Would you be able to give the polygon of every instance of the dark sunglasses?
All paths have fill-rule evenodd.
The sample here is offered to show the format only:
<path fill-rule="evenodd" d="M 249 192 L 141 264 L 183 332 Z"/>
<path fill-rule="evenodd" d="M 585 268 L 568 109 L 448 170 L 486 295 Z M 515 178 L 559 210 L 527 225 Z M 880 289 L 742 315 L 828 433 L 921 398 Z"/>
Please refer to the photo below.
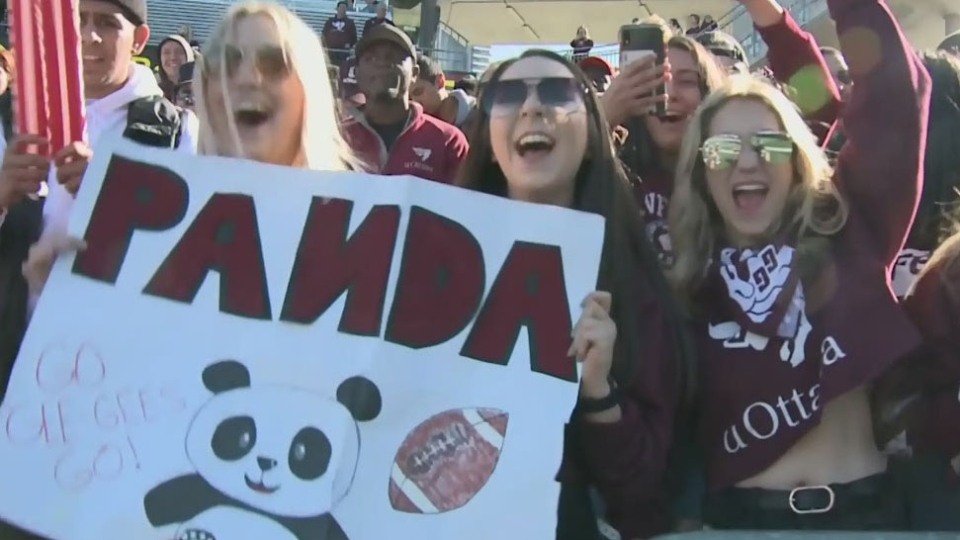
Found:
<path fill-rule="evenodd" d="M 762 161 L 767 164 L 781 164 L 789 162 L 793 156 L 794 146 L 792 139 L 786 132 L 757 132 L 746 140 L 735 134 L 721 134 L 710 137 L 701 145 L 701 157 L 706 167 L 711 170 L 722 170 L 734 167 L 739 159 L 745 144 L 756 152 Z"/>
<path fill-rule="evenodd" d="M 259 73 L 265 78 L 275 80 L 283 79 L 289 74 L 291 70 L 287 55 L 283 48 L 278 46 L 264 46 L 252 52 L 254 65 Z M 223 68 L 227 77 L 234 76 L 246 57 L 250 52 L 232 45 L 224 45 L 222 51 L 215 51 L 204 58 L 204 68 L 208 73 L 219 74 Z"/>
<path fill-rule="evenodd" d="M 549 77 L 545 78 L 515 79 L 501 80 L 489 83 L 483 90 L 483 103 L 487 113 L 493 115 L 507 113 L 512 113 L 520 109 L 527 100 L 531 92 L 535 92 L 540 104 L 546 107 L 552 107 L 564 109 L 572 112 L 584 106 L 583 95 L 587 90 L 574 78 Z"/>

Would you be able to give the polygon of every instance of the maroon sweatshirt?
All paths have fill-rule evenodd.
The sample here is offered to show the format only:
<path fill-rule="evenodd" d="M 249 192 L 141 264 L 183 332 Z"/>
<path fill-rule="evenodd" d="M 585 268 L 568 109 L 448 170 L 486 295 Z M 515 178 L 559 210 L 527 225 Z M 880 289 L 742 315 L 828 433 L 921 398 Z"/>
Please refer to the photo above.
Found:
<path fill-rule="evenodd" d="M 842 103 L 839 92 L 815 38 L 810 33 L 803 30 L 789 12 L 785 12 L 779 24 L 767 27 L 755 27 L 768 47 L 767 57 L 769 66 L 776 79 L 791 88 L 795 93 L 791 97 L 800 109 L 805 119 L 816 125 L 832 126 L 836 122 L 840 112 Z M 827 135 L 827 130 L 818 128 L 813 130 L 819 139 Z"/>
<path fill-rule="evenodd" d="M 353 20 L 348 15 L 341 19 L 335 16 L 330 18 L 326 21 L 322 30 L 323 43 L 327 49 L 340 52 L 354 47 L 358 40 L 357 29 Z"/>
<path fill-rule="evenodd" d="M 348 145 L 369 168 L 369 172 L 386 175 L 411 175 L 444 183 L 451 183 L 465 158 L 469 147 L 464 134 L 454 126 L 425 114 L 419 104 L 411 102 L 411 111 L 409 119 L 400 134 L 389 149 L 381 137 L 359 109 L 354 109 L 341 126 Z"/>
<path fill-rule="evenodd" d="M 762 38 L 769 48 L 768 54 L 769 64 L 775 78 L 780 82 L 791 86 L 797 92 L 794 97 L 806 118 L 816 124 L 832 125 L 836 120 L 840 110 L 841 100 L 823 56 L 813 36 L 801 28 L 789 13 L 785 12 L 780 23 L 764 28 L 757 28 Z M 636 151 L 631 151 L 631 142 L 628 135 L 621 157 L 627 167 L 633 171 L 635 197 L 644 212 L 647 234 L 664 262 L 669 264 L 673 258 L 666 222 L 666 211 L 672 191 L 673 177 L 669 172 L 652 170 L 644 164 Z"/>
<path fill-rule="evenodd" d="M 831 248 L 816 287 L 805 293 L 814 307 L 806 311 L 802 297 L 797 317 L 784 319 L 797 326 L 790 339 L 778 332 L 762 335 L 745 331 L 734 321 L 730 307 L 739 286 L 753 306 L 761 305 L 761 294 L 771 284 L 778 284 L 778 273 L 791 265 L 786 259 L 760 258 L 768 271 L 761 280 L 756 273 L 708 281 L 698 296 L 703 315 L 694 326 L 699 351 L 702 413 L 701 443 L 705 456 L 708 486 L 713 491 L 734 485 L 767 469 L 817 424 L 824 404 L 875 379 L 920 344 L 920 337 L 892 294 L 889 273 L 912 223 L 921 188 L 930 80 L 883 0 L 827 0 L 854 80 L 854 92 L 842 115 L 848 139 L 839 156 L 834 180 L 851 207 L 845 227 L 831 239 Z M 774 252 L 781 258 L 790 247 L 785 245 Z"/>
<path fill-rule="evenodd" d="M 644 346 L 643 357 L 638 360 L 638 368 L 629 385 L 621 389 L 622 418 L 616 423 L 596 423 L 577 418 L 570 427 L 574 431 L 565 438 L 567 446 L 559 477 L 561 481 L 570 481 L 576 484 L 592 484 L 600 493 L 606 506 L 606 518 L 620 533 L 623 539 L 647 538 L 668 532 L 673 526 L 664 483 L 664 474 L 674 438 L 673 430 L 679 396 L 674 358 L 677 353 L 670 338 L 674 333 L 667 322 L 664 309 L 651 290 L 646 290 L 640 317 L 641 327 L 634 330 L 639 333 Z"/>
<path fill-rule="evenodd" d="M 911 294 L 904 299 L 902 305 L 923 335 L 925 348 L 912 360 L 911 371 L 917 371 L 923 393 L 917 413 L 911 416 L 917 421 L 908 432 L 908 441 L 917 453 L 935 452 L 951 458 L 960 454 L 960 251 L 935 261 L 917 281 Z"/>

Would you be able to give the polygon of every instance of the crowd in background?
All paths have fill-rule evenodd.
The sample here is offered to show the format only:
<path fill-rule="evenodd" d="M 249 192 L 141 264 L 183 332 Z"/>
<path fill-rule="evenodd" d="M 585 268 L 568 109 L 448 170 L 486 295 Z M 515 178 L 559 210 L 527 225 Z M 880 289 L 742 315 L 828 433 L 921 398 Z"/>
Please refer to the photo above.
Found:
<path fill-rule="evenodd" d="M 960 236 L 954 234 L 960 176 L 960 61 L 953 35 L 936 51 L 914 51 L 884 0 L 827 0 L 842 48 L 821 48 L 776 0 L 740 0 L 769 49 L 764 70 L 753 72 L 742 46 L 707 18 L 691 15 L 686 26 L 652 17 L 665 30 L 665 61 L 648 58 L 617 68 L 590 53 L 588 30 L 579 29 L 571 58 L 544 50 L 528 50 L 448 89 L 443 71 L 392 23 L 373 24 L 358 36 L 343 1 L 320 37 L 288 10 L 272 3 L 244 2 L 232 6 L 199 53 L 183 37 L 171 36 L 160 45 L 160 75 L 132 62 L 149 38 L 145 0 L 80 0 L 89 138 L 54 151 L 52 158 L 27 150 L 46 141 L 34 134 L 9 133 L 0 176 L 0 377 L 4 385 L 55 256 L 78 246 L 64 226 L 87 163 L 110 133 L 181 152 L 226 156 L 297 168 L 413 176 L 499 197 L 596 213 L 607 219 L 597 290 L 583 298 L 568 354 L 582 363 L 579 403 L 569 422 L 559 474 L 558 539 L 643 538 L 678 530 L 960 530 Z M 13 77 L 16 69 L 0 53 L 0 67 Z M 0 530 L 2 538 L 33 538 L 26 533 Z"/>

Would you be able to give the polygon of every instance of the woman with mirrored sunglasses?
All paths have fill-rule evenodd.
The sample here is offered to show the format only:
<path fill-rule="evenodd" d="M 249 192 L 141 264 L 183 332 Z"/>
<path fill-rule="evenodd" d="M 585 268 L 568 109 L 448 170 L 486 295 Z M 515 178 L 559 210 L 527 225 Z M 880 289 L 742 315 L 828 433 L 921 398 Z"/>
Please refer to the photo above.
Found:
<path fill-rule="evenodd" d="M 596 95 L 584 74 L 569 61 L 550 51 L 530 51 L 499 66 L 481 92 L 477 118 L 470 133 L 471 149 L 456 184 L 466 188 L 526 202 L 554 205 L 599 214 L 607 219 L 598 291 L 587 297 L 570 352 L 583 363 L 580 401 L 567 429 L 563 463 L 561 467 L 558 539 L 592 540 L 599 537 L 587 487 L 595 486 L 602 496 L 606 517 L 627 540 L 666 532 L 670 526 L 665 498 L 664 474 L 671 445 L 676 411 L 683 392 L 689 346 L 683 338 L 684 327 L 653 249 L 643 233 L 639 212 L 631 196 L 630 186 L 614 154 L 610 134 Z"/>
<path fill-rule="evenodd" d="M 666 209 L 673 190 L 673 179 L 681 140 L 697 107 L 708 93 L 723 82 L 726 74 L 715 56 L 693 39 L 683 36 L 672 36 L 667 43 L 667 61 L 669 68 L 667 115 L 661 118 L 649 114 L 649 105 L 638 108 L 640 101 L 629 98 L 645 88 L 643 80 L 655 82 L 649 68 L 641 65 L 621 66 L 621 72 L 603 96 L 605 111 L 613 122 L 623 124 L 629 134 L 619 153 L 625 165 L 634 174 L 635 196 L 644 209 L 648 233 L 667 265 L 672 261 L 672 250 L 666 225 Z M 835 121 L 839 110 L 839 98 L 836 87 L 830 85 L 829 73 L 816 42 L 776 0 L 751 0 L 742 2 L 761 38 L 768 47 L 767 58 L 771 73 L 777 81 L 796 88 L 795 101 L 809 120 L 829 126 Z M 828 128 L 816 133 L 824 137 Z M 795 84 L 801 78 L 806 84 Z M 816 84 L 818 77 L 823 84 Z"/>
<path fill-rule="evenodd" d="M 201 122 L 199 153 L 248 159 L 272 164 L 321 170 L 346 170 L 356 168 L 356 161 L 341 137 L 336 118 L 336 103 L 327 76 L 323 50 L 318 37 L 301 19 L 279 4 L 264 2 L 242 2 L 231 6 L 207 42 L 202 56 L 198 57 L 194 86 L 195 107 Z"/>
<path fill-rule="evenodd" d="M 860 31 L 875 37 L 876 48 L 848 47 L 844 50 L 856 77 L 851 100 L 843 112 L 848 140 L 833 171 L 817 141 L 788 97 L 766 83 L 750 77 L 736 77 L 704 100 L 684 139 L 668 218 L 676 259 L 670 276 L 694 316 L 692 327 L 698 348 L 700 443 L 704 451 L 708 490 L 704 522 L 716 529 L 904 530 L 910 527 L 905 492 L 895 481 L 875 439 L 869 390 L 878 377 L 919 345 L 919 336 L 891 293 L 887 272 L 909 230 L 920 191 L 926 116 L 929 103 L 929 79 L 883 0 L 827 0 L 839 34 Z"/>

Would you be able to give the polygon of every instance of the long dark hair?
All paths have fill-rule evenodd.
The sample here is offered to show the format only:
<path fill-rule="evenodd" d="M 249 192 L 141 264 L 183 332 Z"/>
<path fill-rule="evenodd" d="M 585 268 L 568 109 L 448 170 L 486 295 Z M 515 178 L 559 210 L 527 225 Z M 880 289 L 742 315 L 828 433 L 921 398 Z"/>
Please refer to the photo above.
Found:
<path fill-rule="evenodd" d="M 641 331 L 645 310 L 653 296 L 662 309 L 672 337 L 678 382 L 690 396 L 694 379 L 691 375 L 693 360 L 690 342 L 687 338 L 685 322 L 661 268 L 657 254 L 644 232 L 640 211 L 635 203 L 628 179 L 616 156 L 609 126 L 590 82 L 578 67 L 560 55 L 547 50 L 528 50 L 516 59 L 507 61 L 498 66 L 484 92 L 494 87 L 506 69 L 518 60 L 532 57 L 548 59 L 564 65 L 573 75 L 582 90 L 588 117 L 588 145 L 585 157 L 575 178 L 573 209 L 602 215 L 606 220 L 598 289 L 610 292 L 613 298 L 612 317 L 619 330 L 615 347 L 612 374 L 620 385 L 625 385 L 634 376 L 637 361 L 662 361 L 662 359 L 648 359 L 642 343 L 644 338 L 657 339 L 649 334 L 660 329 Z M 467 135 L 471 145 L 456 182 L 458 186 L 500 196 L 507 197 L 507 181 L 499 165 L 493 160 L 490 142 L 488 97 L 481 93 L 477 116 Z"/>
<path fill-rule="evenodd" d="M 907 241 L 907 246 L 916 249 L 933 250 L 951 229 L 960 199 L 956 191 L 960 185 L 960 152 L 957 145 L 960 140 L 960 59 L 942 51 L 921 53 L 921 58 L 931 77 L 931 95 L 924 168 L 924 184 L 916 217 Z"/>

